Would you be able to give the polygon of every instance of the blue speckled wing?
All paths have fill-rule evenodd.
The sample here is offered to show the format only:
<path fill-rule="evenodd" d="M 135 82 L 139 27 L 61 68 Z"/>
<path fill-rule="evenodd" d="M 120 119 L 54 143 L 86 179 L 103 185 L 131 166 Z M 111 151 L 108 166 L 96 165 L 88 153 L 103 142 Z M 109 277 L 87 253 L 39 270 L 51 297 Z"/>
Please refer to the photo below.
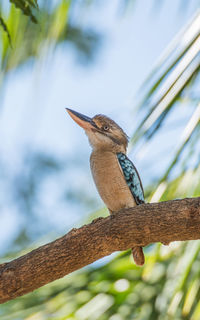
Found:
<path fill-rule="evenodd" d="M 133 164 L 128 158 L 125 154 L 121 153 L 117 153 L 118 160 L 122 169 L 126 181 L 133 196 L 137 205 L 141 204 L 145 202 L 144 199 L 144 193 L 141 181 L 138 173 L 137 170 Z"/>

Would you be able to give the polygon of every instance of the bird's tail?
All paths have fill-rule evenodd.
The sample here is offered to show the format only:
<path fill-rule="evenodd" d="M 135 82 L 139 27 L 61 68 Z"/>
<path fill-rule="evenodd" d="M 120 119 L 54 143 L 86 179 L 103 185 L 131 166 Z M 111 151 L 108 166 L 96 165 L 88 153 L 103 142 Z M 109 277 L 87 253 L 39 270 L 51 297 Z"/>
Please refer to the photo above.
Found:
<path fill-rule="evenodd" d="M 132 253 L 135 264 L 141 266 L 144 264 L 145 260 L 144 254 L 143 252 L 143 248 L 138 246 L 137 247 L 133 247 L 132 249 Z"/>

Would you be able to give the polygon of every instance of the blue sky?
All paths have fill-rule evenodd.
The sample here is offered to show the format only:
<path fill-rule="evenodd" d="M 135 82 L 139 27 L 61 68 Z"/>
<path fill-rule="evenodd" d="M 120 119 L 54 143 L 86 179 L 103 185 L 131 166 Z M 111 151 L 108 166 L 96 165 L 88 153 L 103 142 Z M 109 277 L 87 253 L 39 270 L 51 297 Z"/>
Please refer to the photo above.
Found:
<path fill-rule="evenodd" d="M 98 7 L 92 6 L 86 10 L 81 16 L 74 15 L 74 19 L 80 19 L 80 25 L 93 27 L 104 35 L 102 46 L 98 53 L 94 64 L 87 67 L 79 64 L 74 57 L 74 50 L 68 46 L 60 46 L 54 51 L 45 52 L 39 61 L 35 63 L 28 63 L 18 70 L 11 71 L 7 77 L 4 89 L 0 122 L 0 133 L 1 141 L 0 148 L 3 161 L 9 165 L 11 176 L 20 165 L 23 151 L 26 147 L 47 151 L 60 156 L 74 156 L 81 153 L 87 163 L 90 152 L 90 148 L 85 135 L 66 113 L 65 107 L 69 107 L 91 116 L 98 113 L 103 113 L 115 119 L 125 130 L 130 136 L 138 120 L 137 115 L 134 111 L 138 97 L 138 90 L 148 75 L 159 56 L 176 34 L 194 14 L 198 1 L 190 1 L 185 10 L 180 6 L 181 0 L 164 1 L 160 9 L 155 10 L 154 1 L 139 0 L 124 16 L 119 14 L 119 0 L 99 2 Z M 159 166 L 153 166 L 155 155 L 162 153 L 162 146 L 158 140 L 154 145 L 154 149 L 148 157 L 152 167 L 147 167 L 148 159 L 138 157 L 135 151 L 131 155 L 146 185 L 158 169 L 162 170 L 164 162 Z M 20 218 L 13 208 L 5 209 L 2 213 L 2 222 L 0 228 L 0 248 L 4 247 L 9 237 L 20 223 Z M 70 216 L 65 215 L 66 208 L 61 211 L 59 217 L 46 217 L 55 225 L 55 229 L 50 231 L 62 230 L 63 226 L 71 227 L 81 219 L 77 209 L 69 206 Z M 87 189 L 99 199 L 98 195 L 92 180 L 88 163 L 84 168 L 84 174 L 80 181 L 84 184 L 87 179 Z M 47 191 L 55 194 L 55 185 Z M 50 207 L 51 203 L 46 199 L 46 208 Z M 71 175 L 71 179 L 76 178 L 75 170 Z M 187 112 L 183 110 L 183 119 Z M 83 216 L 88 213 L 83 209 Z M 173 129 L 170 136 L 174 137 Z M 103 204 L 98 200 L 99 207 Z"/>

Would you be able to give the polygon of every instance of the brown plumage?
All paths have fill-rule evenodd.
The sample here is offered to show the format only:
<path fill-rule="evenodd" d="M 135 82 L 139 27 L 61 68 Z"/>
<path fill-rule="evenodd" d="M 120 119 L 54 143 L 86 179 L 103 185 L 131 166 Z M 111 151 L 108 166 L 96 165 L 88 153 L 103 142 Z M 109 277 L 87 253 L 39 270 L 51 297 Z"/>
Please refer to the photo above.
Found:
<path fill-rule="evenodd" d="M 123 173 L 116 156 L 114 152 L 108 151 L 103 151 L 97 149 L 97 150 L 93 151 L 90 158 L 90 162 L 92 174 L 97 188 L 102 199 L 108 208 L 111 213 L 119 210 L 125 208 L 131 207 L 136 205 L 135 201 L 132 195 L 128 186 L 125 182 Z"/>
<path fill-rule="evenodd" d="M 128 143 L 128 138 L 124 131 L 111 119 L 103 115 L 97 115 L 93 118 L 89 118 L 72 110 L 67 109 L 70 115 L 80 126 L 84 128 L 93 150 L 90 159 L 91 170 L 96 186 L 101 197 L 107 207 L 108 207 L 110 214 L 124 208 L 128 208 L 137 205 L 132 193 L 127 183 L 123 172 L 117 157 L 118 153 L 126 154 L 126 151 Z M 134 247 L 132 250 L 134 260 L 137 265 L 144 265 L 144 255 L 141 247 Z"/>

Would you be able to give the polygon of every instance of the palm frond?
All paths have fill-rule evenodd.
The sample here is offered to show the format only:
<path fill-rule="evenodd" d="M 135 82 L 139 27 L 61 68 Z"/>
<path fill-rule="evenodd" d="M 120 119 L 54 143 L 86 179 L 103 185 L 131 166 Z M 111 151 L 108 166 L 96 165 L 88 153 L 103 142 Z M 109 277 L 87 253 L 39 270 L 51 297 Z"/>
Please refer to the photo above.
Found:
<path fill-rule="evenodd" d="M 159 129 L 169 113 L 170 110 L 175 107 L 174 103 L 180 96 L 186 87 L 190 85 L 192 80 L 194 82 L 200 70 L 200 12 L 199 10 L 190 23 L 189 27 L 176 36 L 175 39 L 159 60 L 156 66 L 153 70 L 153 73 L 159 76 L 157 80 L 153 82 L 143 99 L 140 108 L 145 109 L 146 113 L 136 129 L 131 140 L 132 145 L 138 141 L 143 135 L 146 140 L 150 139 L 157 131 Z M 151 80 L 149 77 L 145 83 L 145 87 Z M 167 69 L 162 66 L 168 63 Z"/>

